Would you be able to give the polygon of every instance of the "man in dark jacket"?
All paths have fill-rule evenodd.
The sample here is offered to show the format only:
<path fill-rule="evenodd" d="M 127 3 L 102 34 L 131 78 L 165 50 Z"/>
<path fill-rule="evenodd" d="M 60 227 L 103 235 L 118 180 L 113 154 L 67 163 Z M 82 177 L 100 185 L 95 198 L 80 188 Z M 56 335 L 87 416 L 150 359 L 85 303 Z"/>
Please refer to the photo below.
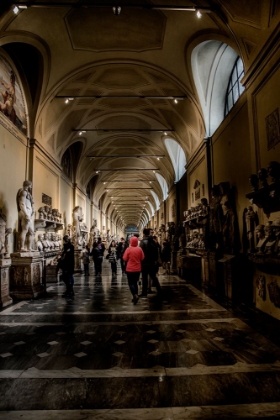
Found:
<path fill-rule="evenodd" d="M 122 237 L 119 242 L 117 248 L 117 259 L 120 259 L 122 273 L 124 274 L 125 273 L 126 263 L 123 259 L 123 256 L 126 249 L 129 246 L 126 240 Z"/>
<path fill-rule="evenodd" d="M 161 295 L 161 287 L 159 283 L 158 279 L 156 275 L 157 271 L 158 257 L 158 249 L 154 241 L 152 236 L 150 236 L 150 229 L 143 229 L 143 238 L 140 244 L 145 256 L 144 260 L 142 262 L 142 293 L 139 297 L 147 297 L 148 285 L 148 276 L 150 276 L 152 280 L 152 284 L 156 287 L 159 298 Z"/>
<path fill-rule="evenodd" d="M 60 262 L 60 268 L 62 269 L 63 281 L 65 282 L 66 286 L 66 290 L 64 294 L 61 296 L 65 297 L 69 296 L 70 297 L 74 296 L 73 283 L 74 285 L 74 247 L 69 236 L 65 235 L 63 238 L 64 244 L 64 246 Z"/>

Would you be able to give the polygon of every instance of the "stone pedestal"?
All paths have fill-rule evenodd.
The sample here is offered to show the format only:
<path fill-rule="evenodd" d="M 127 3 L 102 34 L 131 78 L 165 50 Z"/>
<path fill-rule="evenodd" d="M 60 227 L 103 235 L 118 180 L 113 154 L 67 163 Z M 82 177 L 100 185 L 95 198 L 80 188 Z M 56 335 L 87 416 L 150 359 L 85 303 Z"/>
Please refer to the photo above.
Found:
<path fill-rule="evenodd" d="M 5 307 L 13 302 L 12 298 L 9 296 L 10 290 L 9 284 L 10 282 L 10 275 L 9 277 L 11 263 L 11 259 L 10 258 L 6 258 L 4 259 L 0 259 L 0 307 Z"/>
<path fill-rule="evenodd" d="M 223 259 L 218 260 L 218 265 L 219 263 L 222 267 L 220 271 L 222 275 L 221 289 L 219 293 L 223 298 L 223 296 L 228 299 L 232 299 L 233 297 L 233 288 L 235 268 L 235 256 L 231 255 L 224 255 Z"/>
<path fill-rule="evenodd" d="M 58 281 L 58 276 L 56 272 L 56 265 L 50 265 L 52 264 L 48 265 L 47 265 L 45 269 L 46 269 L 46 283 L 57 283 Z"/>
<path fill-rule="evenodd" d="M 20 252 L 11 254 L 12 265 L 11 266 L 11 271 L 10 292 L 11 296 L 17 299 L 32 299 L 44 293 L 44 289 L 42 284 L 43 262 L 43 253 L 39 252 Z"/>

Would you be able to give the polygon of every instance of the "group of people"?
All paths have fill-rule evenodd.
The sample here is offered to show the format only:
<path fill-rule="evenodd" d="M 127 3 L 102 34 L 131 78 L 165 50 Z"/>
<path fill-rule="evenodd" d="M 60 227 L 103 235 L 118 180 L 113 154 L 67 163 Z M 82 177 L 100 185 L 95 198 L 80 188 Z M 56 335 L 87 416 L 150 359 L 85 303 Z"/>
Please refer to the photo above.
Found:
<path fill-rule="evenodd" d="M 110 263 L 113 277 L 117 276 L 117 263 L 119 260 L 122 273 L 127 275 L 128 283 L 132 297 L 132 302 L 136 305 L 140 297 L 146 298 L 148 293 L 152 293 L 152 287 L 156 288 L 159 299 L 163 293 L 158 279 L 157 274 L 161 265 L 166 269 L 166 265 L 170 260 L 170 251 L 167 243 L 163 243 L 163 249 L 158 242 L 157 237 L 150 234 L 151 230 L 147 228 L 143 230 L 143 239 L 139 241 L 139 235 L 136 234 L 130 238 L 129 242 L 122 237 L 119 243 L 114 240 L 112 240 L 108 248 L 106 258 Z M 63 296 L 68 297 L 74 296 L 74 291 L 73 287 L 74 281 L 74 247 L 69 236 L 65 235 L 63 238 L 64 244 L 62 253 L 58 261 L 57 272 L 61 270 L 62 274 L 62 278 L 66 285 L 66 290 Z M 96 278 L 102 276 L 102 266 L 105 250 L 105 246 L 100 237 L 96 243 L 95 241 L 91 250 L 86 246 L 82 253 L 81 257 L 84 268 L 84 273 L 87 277 L 89 273 L 90 256 L 93 260 Z M 138 284 L 142 272 L 142 290 L 140 295 L 138 295 Z"/>

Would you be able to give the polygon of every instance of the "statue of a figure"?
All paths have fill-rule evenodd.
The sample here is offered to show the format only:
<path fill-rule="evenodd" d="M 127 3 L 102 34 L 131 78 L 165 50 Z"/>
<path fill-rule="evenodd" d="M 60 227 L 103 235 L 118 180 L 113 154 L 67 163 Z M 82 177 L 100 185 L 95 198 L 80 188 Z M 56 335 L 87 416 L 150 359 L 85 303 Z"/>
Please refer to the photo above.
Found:
<path fill-rule="evenodd" d="M 19 188 L 16 198 L 19 217 L 19 230 L 20 250 L 21 252 L 32 251 L 32 240 L 34 236 L 33 222 L 32 217 L 34 213 L 34 204 L 32 194 L 31 196 L 32 182 L 27 180 L 23 182 L 23 186 L 20 190 Z"/>
<path fill-rule="evenodd" d="M 235 238 L 236 234 L 235 229 L 235 215 L 228 200 L 227 200 L 223 203 L 222 207 L 224 215 L 223 224 L 223 242 L 224 252 L 228 254 L 234 254 L 235 248 Z"/>
<path fill-rule="evenodd" d="M 269 162 L 267 170 L 268 171 L 268 175 L 271 177 L 273 183 L 275 182 L 279 182 L 280 176 L 280 163 L 276 161 L 273 161 Z"/>
<path fill-rule="evenodd" d="M 203 198 L 201 199 L 200 212 L 200 216 L 205 217 L 208 215 L 209 211 L 209 207 L 207 198 Z"/>
<path fill-rule="evenodd" d="M 0 258 L 4 258 L 5 255 L 9 253 L 8 242 L 8 235 L 11 234 L 12 230 L 11 228 L 6 228 L 6 216 L 2 213 L 2 209 L 0 207 Z"/>
<path fill-rule="evenodd" d="M 73 210 L 73 237 L 72 239 L 75 244 L 76 245 L 80 245 L 80 239 L 81 234 L 80 229 L 80 224 L 83 220 L 83 216 L 82 209 L 80 206 L 76 206 Z"/>
<path fill-rule="evenodd" d="M 275 253 L 277 253 L 277 255 L 280 255 L 280 217 L 279 217 L 275 219 L 272 224 L 274 231 L 276 240 L 275 249 Z"/>
<path fill-rule="evenodd" d="M 261 185 L 261 188 L 266 188 L 268 186 L 267 177 L 268 177 L 268 173 L 266 169 L 265 168 L 261 168 L 258 172 L 258 177 L 260 181 Z"/>
<path fill-rule="evenodd" d="M 43 246 L 43 250 L 45 251 L 49 251 L 50 249 L 50 244 L 48 238 L 48 234 L 46 233 L 44 234 L 43 235 L 43 240 L 42 242 Z"/>
<path fill-rule="evenodd" d="M 255 213 L 252 206 L 248 206 L 247 210 L 245 213 L 245 217 L 246 229 L 248 241 L 249 248 L 249 252 L 253 252 L 254 250 L 254 236 L 255 226 L 258 225 L 258 216 L 256 212 Z"/>
<path fill-rule="evenodd" d="M 267 237 L 265 235 L 264 225 L 260 224 L 262 225 L 258 225 L 255 230 L 256 234 L 258 240 L 256 248 L 258 254 L 262 254 L 264 251 L 265 245 L 267 241 Z"/>
<path fill-rule="evenodd" d="M 264 252 L 267 254 L 272 254 L 275 252 L 276 242 L 276 238 L 273 226 L 271 221 L 268 221 L 264 228 L 265 234 L 265 236 L 267 239 L 265 246 Z"/>
<path fill-rule="evenodd" d="M 45 206 L 43 206 L 39 208 L 38 211 L 39 219 L 47 219 L 47 213 L 45 209 Z"/>
<path fill-rule="evenodd" d="M 44 236 L 43 234 L 39 234 L 38 237 L 38 239 L 36 243 L 36 247 L 38 251 L 43 251 L 44 245 L 43 247 Z"/>
<path fill-rule="evenodd" d="M 199 241 L 197 247 L 200 249 L 205 249 L 205 244 L 204 237 L 203 233 L 201 233 L 199 239 Z"/>
<path fill-rule="evenodd" d="M 211 190 L 211 200 L 209 208 L 209 243 L 212 250 L 222 248 L 222 237 L 223 221 L 224 217 L 223 216 L 223 212 L 221 204 L 221 197 L 218 185 L 214 185 L 214 186 Z"/>

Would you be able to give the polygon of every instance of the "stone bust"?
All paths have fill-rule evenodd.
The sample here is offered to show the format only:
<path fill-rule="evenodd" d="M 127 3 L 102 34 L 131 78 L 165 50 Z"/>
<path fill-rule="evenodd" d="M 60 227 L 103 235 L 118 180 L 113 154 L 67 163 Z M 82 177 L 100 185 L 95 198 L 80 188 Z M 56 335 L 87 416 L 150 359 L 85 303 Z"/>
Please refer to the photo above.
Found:
<path fill-rule="evenodd" d="M 260 254 L 264 252 L 266 241 L 267 243 L 267 238 L 265 235 L 264 225 L 261 224 L 257 226 L 255 230 L 257 238 L 257 243 L 256 250 L 257 248 L 257 253 Z"/>

